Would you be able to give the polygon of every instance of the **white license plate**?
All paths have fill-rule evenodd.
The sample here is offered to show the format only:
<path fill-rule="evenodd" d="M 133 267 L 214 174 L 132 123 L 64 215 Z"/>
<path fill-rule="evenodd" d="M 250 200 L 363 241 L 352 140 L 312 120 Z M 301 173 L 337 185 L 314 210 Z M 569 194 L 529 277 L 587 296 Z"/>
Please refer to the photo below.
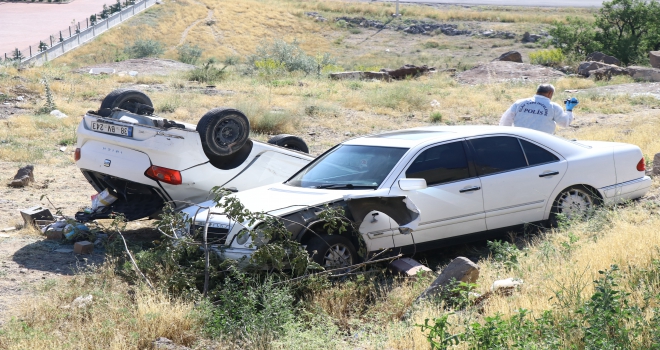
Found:
<path fill-rule="evenodd" d="M 99 132 L 117 135 L 129 137 L 133 137 L 133 127 L 127 126 L 122 126 L 105 123 L 98 122 L 92 121 L 91 124 L 92 130 Z"/>

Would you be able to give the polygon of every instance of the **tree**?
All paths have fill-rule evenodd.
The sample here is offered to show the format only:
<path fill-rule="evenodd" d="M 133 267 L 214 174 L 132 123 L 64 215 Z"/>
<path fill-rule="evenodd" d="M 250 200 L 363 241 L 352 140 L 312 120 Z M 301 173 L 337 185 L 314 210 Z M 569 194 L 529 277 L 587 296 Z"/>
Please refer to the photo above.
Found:
<path fill-rule="evenodd" d="M 39 53 L 40 52 L 42 52 L 47 50 L 48 49 L 48 45 L 45 42 L 41 41 L 40 42 L 38 46 Z"/>
<path fill-rule="evenodd" d="M 576 17 L 567 17 L 566 23 L 556 22 L 554 28 L 550 29 L 549 34 L 552 35 L 555 47 L 561 49 L 564 54 L 568 56 L 577 56 L 581 59 L 592 52 L 601 50 L 601 44 L 595 41 L 596 31 L 592 22 Z"/>
<path fill-rule="evenodd" d="M 19 62 L 23 60 L 25 58 L 22 54 L 21 52 L 17 47 L 12 53 L 12 59 Z"/>

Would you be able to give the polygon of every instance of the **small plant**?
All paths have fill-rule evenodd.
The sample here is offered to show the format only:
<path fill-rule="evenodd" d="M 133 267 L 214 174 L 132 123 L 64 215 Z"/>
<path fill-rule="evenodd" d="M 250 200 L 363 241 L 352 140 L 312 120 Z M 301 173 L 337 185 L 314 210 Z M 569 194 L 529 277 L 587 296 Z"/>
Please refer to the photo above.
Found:
<path fill-rule="evenodd" d="M 441 48 L 441 44 L 435 41 L 428 41 L 423 44 L 423 46 L 424 48 L 429 49 L 436 49 Z"/>
<path fill-rule="evenodd" d="M 430 121 L 433 123 L 437 123 L 442 122 L 443 116 L 441 112 L 435 111 L 430 114 Z"/>
<path fill-rule="evenodd" d="M 195 65 L 201 56 L 203 52 L 201 48 L 196 45 L 191 45 L 185 44 L 177 48 L 178 56 L 179 61 L 185 63 Z"/>
<path fill-rule="evenodd" d="M 277 40 L 272 43 L 263 43 L 257 49 L 257 53 L 248 58 L 248 62 L 255 69 L 261 72 L 265 69 L 275 72 L 293 72 L 300 71 L 306 74 L 315 73 L 320 73 L 325 66 L 335 63 L 329 54 L 320 54 L 315 57 L 307 55 L 299 46 L 295 39 L 292 43 L 288 43 L 282 40 Z"/>
<path fill-rule="evenodd" d="M 57 108 L 55 104 L 54 99 L 51 88 L 50 89 L 49 81 L 47 77 L 42 78 L 42 84 L 44 85 L 45 89 L 46 100 L 45 105 L 41 108 L 40 112 L 45 113 L 49 113 Z"/>
<path fill-rule="evenodd" d="M 358 34 L 362 33 L 362 30 L 358 28 L 350 28 L 348 29 L 349 33 L 354 34 Z"/>
<path fill-rule="evenodd" d="M 41 41 L 40 42 L 38 46 L 38 50 L 39 52 L 43 52 L 47 50 L 48 49 L 48 45 L 45 42 Z"/>
<path fill-rule="evenodd" d="M 196 68 L 192 70 L 188 73 L 188 80 L 195 81 L 203 83 L 213 83 L 223 79 L 226 73 L 225 70 L 227 66 L 222 67 L 224 68 L 218 69 L 215 65 L 216 61 L 214 58 L 210 58 L 200 67 Z"/>
<path fill-rule="evenodd" d="M 433 320 L 432 324 L 429 323 L 430 319 L 425 319 L 425 323 L 422 325 L 417 324 L 416 326 L 420 328 L 422 332 L 429 331 L 429 332 L 426 336 L 431 346 L 431 350 L 445 350 L 460 343 L 461 334 L 451 334 L 449 330 L 450 323 L 448 322 L 448 318 L 453 314 L 447 313 Z"/>
<path fill-rule="evenodd" d="M 138 39 L 132 44 L 124 49 L 125 53 L 131 58 L 157 57 L 163 54 L 165 50 L 163 44 L 159 41 L 148 39 Z"/>
<path fill-rule="evenodd" d="M 242 61 L 241 60 L 240 56 L 236 55 L 229 55 L 224 58 L 223 63 L 224 64 L 227 66 L 233 66 L 238 64 Z"/>
<path fill-rule="evenodd" d="M 18 48 L 14 48 L 16 49 L 12 52 L 12 59 L 15 61 L 19 62 L 23 60 L 25 58 L 21 52 Z"/>
<path fill-rule="evenodd" d="M 532 64 L 537 64 L 552 67 L 557 67 L 561 66 L 566 59 L 561 49 L 556 48 L 552 49 L 541 50 L 529 53 L 530 60 Z"/>
<path fill-rule="evenodd" d="M 490 250 L 492 255 L 492 259 L 496 262 L 504 266 L 507 270 L 511 270 L 518 266 L 519 262 L 518 260 L 521 254 L 521 252 L 516 245 L 508 242 L 496 240 L 497 241 L 488 241 L 487 245 Z"/>

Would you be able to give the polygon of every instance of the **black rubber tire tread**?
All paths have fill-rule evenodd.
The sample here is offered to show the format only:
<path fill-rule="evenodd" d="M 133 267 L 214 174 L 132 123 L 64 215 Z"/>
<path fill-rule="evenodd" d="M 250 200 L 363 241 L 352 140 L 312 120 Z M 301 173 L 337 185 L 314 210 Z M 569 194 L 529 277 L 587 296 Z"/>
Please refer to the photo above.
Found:
<path fill-rule="evenodd" d="M 203 149 L 208 158 L 213 158 L 227 156 L 234 153 L 243 147 L 249 138 L 250 126 L 248 118 L 243 113 L 236 109 L 220 107 L 212 109 L 202 117 L 196 127 L 197 132 L 199 133 Z M 217 126 L 222 122 L 228 120 L 233 120 L 240 128 L 238 137 L 232 142 L 226 145 L 222 145 L 217 142 L 214 133 Z"/>
<path fill-rule="evenodd" d="M 268 143 L 305 153 L 309 153 L 309 149 L 308 146 L 303 139 L 297 136 L 286 134 L 279 134 L 281 135 L 276 135 L 272 137 L 268 140 Z"/>
<path fill-rule="evenodd" d="M 153 103 L 147 95 L 141 91 L 129 89 L 118 89 L 113 91 L 104 98 L 101 104 L 100 110 L 106 109 L 110 109 L 117 108 L 128 110 L 135 113 L 137 111 L 131 110 L 125 104 L 128 102 L 135 102 L 153 107 Z"/>
<path fill-rule="evenodd" d="M 551 209 L 549 218 L 548 223 L 551 228 L 556 228 L 560 225 L 557 218 L 557 214 L 559 214 L 558 207 L 558 203 L 563 193 L 574 189 L 578 189 L 583 190 L 590 194 L 593 201 L 594 206 L 602 205 L 602 199 L 597 192 L 595 194 L 593 189 L 580 185 L 574 185 L 566 188 L 559 192 L 559 193 L 553 202 Z"/>
<path fill-rule="evenodd" d="M 341 235 L 331 235 L 323 234 L 319 236 L 315 235 L 308 240 L 307 245 L 307 250 L 314 261 L 323 267 L 324 267 L 324 258 L 328 249 L 335 244 L 344 244 L 348 249 L 352 259 L 351 264 L 357 264 L 359 257 L 353 243 L 351 241 L 348 237 Z M 313 254 L 315 250 L 317 254 Z"/>

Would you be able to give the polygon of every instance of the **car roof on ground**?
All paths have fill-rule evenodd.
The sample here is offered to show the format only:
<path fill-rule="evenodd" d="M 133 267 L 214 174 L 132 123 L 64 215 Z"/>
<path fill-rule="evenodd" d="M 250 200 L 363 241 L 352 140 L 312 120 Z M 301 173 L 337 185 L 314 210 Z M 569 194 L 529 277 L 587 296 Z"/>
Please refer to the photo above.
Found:
<path fill-rule="evenodd" d="M 364 136 L 346 141 L 344 144 L 350 145 L 378 146 L 411 148 L 421 144 L 425 144 L 431 142 L 440 142 L 455 139 L 483 135 L 504 133 L 505 134 L 517 134 L 538 133 L 529 129 L 495 126 L 482 125 L 474 126 L 435 126 L 414 128 Z"/>

